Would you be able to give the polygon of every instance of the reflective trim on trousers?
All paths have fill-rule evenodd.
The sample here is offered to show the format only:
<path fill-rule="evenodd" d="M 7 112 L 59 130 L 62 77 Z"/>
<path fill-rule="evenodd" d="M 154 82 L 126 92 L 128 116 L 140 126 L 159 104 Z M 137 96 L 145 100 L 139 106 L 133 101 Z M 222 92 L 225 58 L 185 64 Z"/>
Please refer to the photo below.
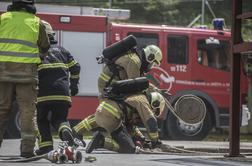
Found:
<path fill-rule="evenodd" d="M 49 141 L 45 142 L 39 142 L 38 144 L 40 149 L 41 148 L 49 146 L 53 146 L 53 142 L 52 141 Z"/>
<path fill-rule="evenodd" d="M 106 110 L 119 119 L 120 119 L 120 116 L 118 110 L 116 108 L 109 104 L 104 101 L 101 103 L 101 107 Z"/>

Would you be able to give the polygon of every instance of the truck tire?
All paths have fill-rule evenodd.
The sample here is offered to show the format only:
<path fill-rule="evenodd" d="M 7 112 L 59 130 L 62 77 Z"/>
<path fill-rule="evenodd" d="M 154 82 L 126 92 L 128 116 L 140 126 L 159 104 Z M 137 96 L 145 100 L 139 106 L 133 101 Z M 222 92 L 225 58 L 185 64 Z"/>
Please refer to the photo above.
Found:
<path fill-rule="evenodd" d="M 200 124 L 196 126 L 188 125 L 185 124 L 180 121 L 174 116 L 172 112 L 169 111 L 167 117 L 166 122 L 165 126 L 166 124 L 167 133 L 172 140 L 185 140 L 200 141 L 204 139 L 208 134 L 212 127 L 212 122 L 210 113 L 208 111 L 206 114 L 205 120 Z"/>
<path fill-rule="evenodd" d="M 8 124 L 4 137 L 4 138 L 9 139 L 15 139 L 20 138 L 20 123 L 19 119 L 20 115 L 20 111 L 18 109 L 18 105 L 15 99 L 13 102 L 11 114 Z"/>

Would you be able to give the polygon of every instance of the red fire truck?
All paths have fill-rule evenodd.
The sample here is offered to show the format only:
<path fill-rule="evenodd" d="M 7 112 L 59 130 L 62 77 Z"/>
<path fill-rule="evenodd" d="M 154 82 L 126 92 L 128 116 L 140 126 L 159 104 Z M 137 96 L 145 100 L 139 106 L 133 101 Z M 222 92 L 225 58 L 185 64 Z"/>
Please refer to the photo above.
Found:
<path fill-rule="evenodd" d="M 179 140 L 203 140 L 213 128 L 219 129 L 228 127 L 229 119 L 230 91 L 230 70 L 231 48 L 230 41 L 231 35 L 229 31 L 204 29 L 175 27 L 163 25 L 146 25 L 123 23 L 116 23 L 109 21 L 107 17 L 103 16 L 90 16 L 63 14 L 47 14 L 38 14 L 39 17 L 49 22 L 55 30 L 58 42 L 62 46 L 68 49 L 78 61 L 82 67 L 79 92 L 78 96 L 72 97 L 72 106 L 68 118 L 73 124 L 81 120 L 90 114 L 94 113 L 98 104 L 97 94 L 98 96 L 97 80 L 103 65 L 97 63 L 96 59 L 102 52 L 105 47 L 131 34 L 137 38 L 137 43 L 141 48 L 149 44 L 154 44 L 160 47 L 163 53 L 163 60 L 161 66 L 152 70 L 148 76 L 151 81 L 162 89 L 167 89 L 172 95 L 171 101 L 173 105 L 181 95 L 188 94 L 193 94 L 198 96 L 205 102 L 207 110 L 206 118 L 203 123 L 196 125 L 191 125 L 185 124 L 179 120 L 167 109 L 164 115 L 164 119 L 160 121 L 160 131 L 163 138 L 167 138 Z M 19 126 L 18 119 L 19 114 L 16 108 L 15 102 L 11 122 L 8 127 L 7 134 L 10 138 L 18 136 L 18 130 Z M 241 100 L 245 105 L 245 100 L 247 89 L 247 84 L 245 76 L 241 72 L 241 87 L 236 87 L 241 89 Z"/>

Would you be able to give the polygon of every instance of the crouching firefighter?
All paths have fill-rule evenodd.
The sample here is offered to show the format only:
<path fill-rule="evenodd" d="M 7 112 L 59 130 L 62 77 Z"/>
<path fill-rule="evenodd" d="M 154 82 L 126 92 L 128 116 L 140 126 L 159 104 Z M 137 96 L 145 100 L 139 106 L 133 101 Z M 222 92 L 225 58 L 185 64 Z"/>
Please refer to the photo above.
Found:
<path fill-rule="evenodd" d="M 53 141 L 50 129 L 51 124 L 58 132 L 60 139 L 64 141 L 67 141 L 69 146 L 75 145 L 74 137 L 68 121 L 67 120 L 68 111 L 71 105 L 71 96 L 78 94 L 78 84 L 79 80 L 80 66 L 75 60 L 71 54 L 65 49 L 57 45 L 56 46 L 57 42 L 54 37 L 55 34 L 51 26 L 48 22 L 44 21 L 43 22 L 46 27 L 46 31 L 49 38 L 51 46 L 48 52 L 48 56 L 44 58 L 38 68 L 39 78 L 39 88 L 37 108 L 37 120 L 39 132 L 39 149 L 35 152 L 39 155 L 47 153 L 53 149 Z M 85 142 L 83 142 L 83 143 L 85 147 Z"/>
<path fill-rule="evenodd" d="M 154 148 L 161 144 L 158 133 L 157 117 L 159 116 L 164 109 L 165 101 L 162 95 L 157 92 L 146 93 L 142 91 L 146 90 L 149 86 L 149 81 L 144 77 L 140 77 L 142 78 L 130 79 L 121 81 L 117 81 L 110 86 L 105 94 L 106 98 L 101 102 L 96 111 L 95 116 L 95 120 L 98 125 L 106 130 L 107 133 L 111 135 L 111 137 L 118 145 L 117 151 L 120 153 L 138 153 L 139 147 L 135 145 L 133 141 L 126 128 L 127 124 L 128 126 L 129 124 L 125 122 L 134 122 L 134 119 L 140 119 L 142 123 L 143 123 L 147 130 L 148 136 L 151 142 L 152 148 Z M 86 153 L 91 153 L 94 149 L 101 148 L 105 148 L 105 139 L 106 133 L 101 131 L 97 131 L 88 145 L 86 149 Z"/>

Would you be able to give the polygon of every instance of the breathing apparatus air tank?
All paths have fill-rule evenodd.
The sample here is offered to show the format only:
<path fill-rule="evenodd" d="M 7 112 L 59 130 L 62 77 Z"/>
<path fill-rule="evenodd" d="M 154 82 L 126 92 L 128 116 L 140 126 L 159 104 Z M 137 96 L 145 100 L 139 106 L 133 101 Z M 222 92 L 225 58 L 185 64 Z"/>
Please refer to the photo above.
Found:
<path fill-rule="evenodd" d="M 149 87 L 149 82 L 147 78 L 145 77 L 139 77 L 139 78 L 123 80 L 114 82 L 109 88 L 108 86 L 107 92 L 114 95 L 127 95 L 129 94 L 141 92 Z"/>
<path fill-rule="evenodd" d="M 112 60 L 116 58 L 117 57 L 121 56 L 125 53 L 132 49 L 133 48 L 137 46 L 137 44 L 136 37 L 132 35 L 130 35 L 126 37 L 122 39 L 122 40 L 115 43 L 107 47 L 103 50 L 102 54 L 105 59 Z"/>

